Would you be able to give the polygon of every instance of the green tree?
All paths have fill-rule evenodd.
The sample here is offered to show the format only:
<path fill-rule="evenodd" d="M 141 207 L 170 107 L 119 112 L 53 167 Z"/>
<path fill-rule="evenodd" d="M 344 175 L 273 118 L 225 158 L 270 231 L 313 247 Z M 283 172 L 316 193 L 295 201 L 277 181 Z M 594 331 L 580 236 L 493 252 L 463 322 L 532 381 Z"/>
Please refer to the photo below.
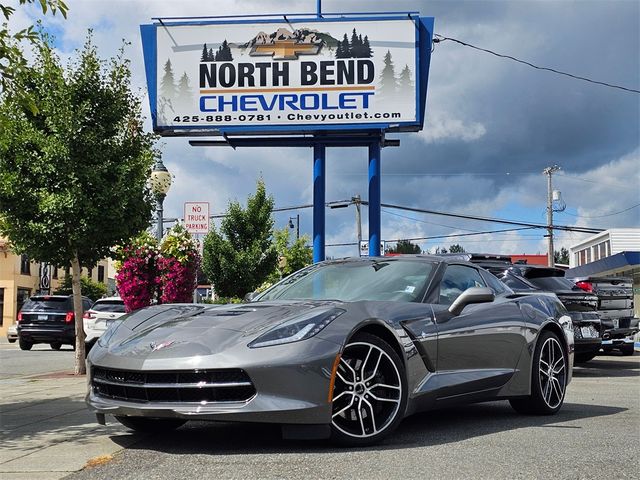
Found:
<path fill-rule="evenodd" d="M 273 220 L 271 216 L 274 202 L 272 196 L 267 196 L 264 183 L 261 179 L 257 184 L 256 193 L 248 198 L 246 209 L 237 202 L 230 202 L 225 217 L 222 221 L 219 233 L 214 227 L 204 239 L 203 270 L 211 282 L 217 294 L 224 297 L 242 297 L 247 293 L 253 291 L 266 280 L 276 267 L 277 255 L 272 239 Z"/>
<path fill-rule="evenodd" d="M 0 27 L 0 93 L 11 95 L 35 114 L 38 110 L 35 101 L 28 93 L 19 88 L 13 88 L 15 77 L 28 65 L 19 44 L 26 40 L 37 46 L 39 40 L 39 36 L 32 25 L 15 33 L 10 32 L 6 23 Z M 44 15 L 49 9 L 54 16 L 58 11 L 66 20 L 68 7 L 62 0 L 37 0 Z M 4 4 L 0 3 L 0 10 L 6 21 L 15 13 L 15 8 Z M 19 0 L 20 5 L 36 3 L 36 0 Z"/>
<path fill-rule="evenodd" d="M 38 113 L 34 113 L 9 95 L 0 98 L 0 121 L 4 127 L 0 130 L 0 233 L 8 237 L 17 252 L 26 254 L 34 260 L 57 265 L 71 265 L 75 318 L 82 318 L 80 265 L 92 265 L 109 254 L 112 246 L 121 244 L 148 226 L 153 205 L 147 182 L 153 161 L 155 136 L 144 132 L 141 114 L 141 99 L 131 92 L 129 62 L 123 58 L 123 47 L 119 56 L 108 63 L 100 59 L 90 38 L 65 71 L 49 45 L 43 43 L 37 51 L 34 64 L 23 69 L 15 78 L 16 88 L 22 88 L 37 101 Z M 76 322 L 76 374 L 84 374 L 84 333 L 81 322 Z"/>
<path fill-rule="evenodd" d="M 396 244 L 396 246 L 389 249 L 388 251 L 389 253 L 406 254 L 417 254 L 421 253 L 421 249 L 419 245 L 413 243 L 409 240 L 399 240 Z"/>
<path fill-rule="evenodd" d="M 102 283 L 93 281 L 93 280 L 87 277 L 81 277 L 80 281 L 82 294 L 94 301 L 95 301 L 105 296 L 107 292 L 107 286 Z M 65 275 L 57 290 L 53 291 L 55 295 L 69 295 L 73 294 L 72 281 L 72 275 Z"/>
<path fill-rule="evenodd" d="M 562 247 L 560 251 L 554 251 L 554 263 L 556 263 L 568 265 L 570 261 L 569 252 L 565 247 Z"/>
<path fill-rule="evenodd" d="M 467 251 L 461 245 L 457 244 L 452 244 L 449 249 L 449 253 L 464 253 Z"/>
<path fill-rule="evenodd" d="M 313 262 L 313 257 L 312 248 L 308 246 L 311 237 L 304 235 L 290 243 L 290 236 L 291 229 L 285 226 L 283 229 L 274 231 L 274 242 L 278 257 L 278 263 L 277 268 L 268 279 L 273 282 L 292 273 L 305 267 Z"/>

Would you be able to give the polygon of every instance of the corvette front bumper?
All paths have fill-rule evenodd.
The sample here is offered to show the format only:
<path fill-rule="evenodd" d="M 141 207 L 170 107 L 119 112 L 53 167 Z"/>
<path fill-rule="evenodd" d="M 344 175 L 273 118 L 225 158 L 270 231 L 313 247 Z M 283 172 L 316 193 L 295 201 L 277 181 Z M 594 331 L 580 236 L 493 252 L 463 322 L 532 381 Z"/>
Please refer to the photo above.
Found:
<path fill-rule="evenodd" d="M 331 405 L 329 393 L 332 366 L 341 348 L 338 344 L 315 337 L 310 339 L 289 344 L 252 349 L 244 345 L 205 356 L 199 355 L 180 358 L 155 358 L 151 355 L 143 361 L 126 362 L 97 345 L 98 351 L 92 354 L 87 362 L 89 381 L 86 401 L 90 410 L 98 415 L 99 422 L 103 415 L 175 418 L 189 420 L 201 420 L 274 423 L 285 424 L 329 424 L 331 420 Z M 92 375 L 94 366 L 132 372 L 163 372 L 220 369 L 240 369 L 245 370 L 257 392 L 246 401 L 219 402 L 213 401 L 183 402 L 134 401 L 105 397 L 97 392 Z"/>

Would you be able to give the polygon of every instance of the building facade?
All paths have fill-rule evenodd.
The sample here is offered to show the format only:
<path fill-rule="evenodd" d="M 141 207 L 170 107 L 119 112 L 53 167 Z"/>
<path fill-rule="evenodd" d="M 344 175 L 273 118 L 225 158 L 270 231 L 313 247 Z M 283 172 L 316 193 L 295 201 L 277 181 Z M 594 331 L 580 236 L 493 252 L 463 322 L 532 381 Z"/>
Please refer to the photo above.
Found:
<path fill-rule="evenodd" d="M 41 269 L 41 264 L 32 261 L 24 255 L 19 255 L 13 252 L 7 240 L 0 238 L 0 335 L 5 337 L 7 328 L 16 322 L 18 312 L 22 306 L 31 296 L 43 291 L 43 287 L 49 286 L 49 292 L 53 292 L 58 288 L 64 277 L 69 272 L 69 268 L 48 268 L 48 275 Z M 82 275 L 90 278 L 95 281 L 109 285 L 108 275 L 109 271 L 108 260 L 102 260 L 92 269 L 83 268 Z"/>
<path fill-rule="evenodd" d="M 587 238 L 569 248 L 570 258 L 570 269 L 566 275 L 574 277 L 592 276 L 609 277 L 627 277 L 633 279 L 634 303 L 634 311 L 636 316 L 640 316 L 640 228 L 617 228 L 605 231 Z"/>

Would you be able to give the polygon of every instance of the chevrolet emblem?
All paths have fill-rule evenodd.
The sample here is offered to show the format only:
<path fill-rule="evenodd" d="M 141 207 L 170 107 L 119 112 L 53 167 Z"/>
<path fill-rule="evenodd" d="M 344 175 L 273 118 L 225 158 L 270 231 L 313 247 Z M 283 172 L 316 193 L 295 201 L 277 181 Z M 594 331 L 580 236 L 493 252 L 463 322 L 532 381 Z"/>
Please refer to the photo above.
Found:
<path fill-rule="evenodd" d="M 305 43 L 297 43 L 293 40 L 281 40 L 270 44 L 258 44 L 254 45 L 250 53 L 251 56 L 272 56 L 274 60 L 294 60 L 298 58 L 298 55 L 317 55 L 321 47 L 321 44 Z"/>

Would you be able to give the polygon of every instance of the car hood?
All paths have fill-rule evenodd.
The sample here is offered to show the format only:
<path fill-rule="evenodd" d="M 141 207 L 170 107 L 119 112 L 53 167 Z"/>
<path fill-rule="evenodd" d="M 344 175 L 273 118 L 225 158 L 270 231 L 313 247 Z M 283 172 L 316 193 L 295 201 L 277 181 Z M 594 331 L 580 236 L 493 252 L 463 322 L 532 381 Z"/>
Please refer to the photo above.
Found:
<path fill-rule="evenodd" d="M 248 342 L 274 326 L 315 309 L 318 313 L 341 303 L 336 301 L 275 301 L 244 304 L 215 306 L 196 304 L 177 304 L 149 307 L 133 314 L 124 320 L 109 340 L 107 348 L 110 354 L 121 356 L 145 356 L 152 352 L 162 356 L 161 351 L 168 346 L 172 356 L 180 356 L 182 352 L 189 355 L 210 355 L 224 350 L 240 342 Z"/>

